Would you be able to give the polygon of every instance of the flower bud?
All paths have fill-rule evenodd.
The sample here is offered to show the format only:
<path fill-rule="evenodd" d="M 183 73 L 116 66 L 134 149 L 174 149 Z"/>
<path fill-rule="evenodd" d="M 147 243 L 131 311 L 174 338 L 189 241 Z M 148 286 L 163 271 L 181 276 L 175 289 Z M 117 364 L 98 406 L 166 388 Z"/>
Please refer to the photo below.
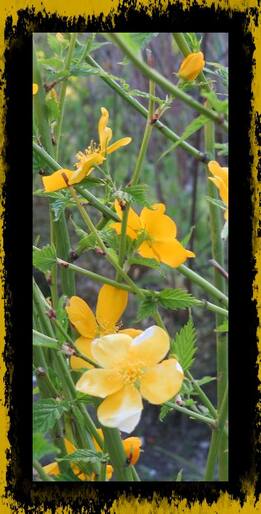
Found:
<path fill-rule="evenodd" d="M 205 64 L 204 56 L 202 52 L 193 52 L 188 55 L 182 62 L 178 72 L 179 77 L 184 80 L 191 81 L 197 78 L 197 77 L 201 72 L 204 68 Z"/>

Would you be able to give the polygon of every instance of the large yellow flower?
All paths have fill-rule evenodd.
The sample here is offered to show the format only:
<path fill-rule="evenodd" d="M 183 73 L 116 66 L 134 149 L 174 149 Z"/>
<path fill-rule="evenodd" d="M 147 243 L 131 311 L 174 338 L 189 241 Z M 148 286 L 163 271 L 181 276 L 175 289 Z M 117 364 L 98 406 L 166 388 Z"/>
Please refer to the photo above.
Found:
<path fill-rule="evenodd" d="M 109 111 L 103 107 L 101 109 L 101 116 L 98 123 L 99 145 L 97 145 L 92 141 L 90 145 L 84 152 L 79 151 L 75 156 L 78 161 L 75 165 L 77 169 L 74 171 L 63 168 L 55 172 L 51 175 L 42 177 L 44 187 L 46 192 L 52 192 L 67 187 L 64 177 L 65 176 L 69 185 L 77 184 L 92 172 L 94 166 L 102 164 L 107 155 L 128 144 L 132 141 L 130 137 L 122 138 L 108 146 L 112 137 L 112 130 L 107 126 L 109 118 Z"/>
<path fill-rule="evenodd" d="M 215 184 L 219 191 L 220 196 L 225 205 L 228 207 L 228 168 L 226 167 L 221 167 L 217 161 L 210 161 L 208 164 L 208 168 L 214 177 L 209 177 L 209 181 L 210 180 Z M 228 220 L 228 209 L 226 209 L 224 214 L 225 220 Z"/>
<path fill-rule="evenodd" d="M 172 267 L 176 267 L 182 264 L 188 257 L 195 257 L 194 253 L 184 248 L 180 242 L 176 238 L 177 230 L 175 222 L 165 214 L 165 205 L 161 203 L 152 205 L 152 209 L 143 208 L 139 217 L 132 208 L 129 209 L 126 234 L 132 239 L 136 239 L 143 230 L 145 235 L 146 239 L 139 247 L 137 251 L 142 257 L 154 259 L 160 262 L 167 264 Z M 116 199 L 115 204 L 116 211 L 121 220 L 123 214 L 119 203 Z M 121 232 L 121 221 L 111 225 L 119 235 Z"/>
<path fill-rule="evenodd" d="M 76 464 L 71 464 L 72 471 L 80 480 L 87 481 L 95 481 L 95 474 L 91 473 L 90 475 L 83 472 L 81 470 Z M 43 467 L 44 471 L 49 475 L 53 475 L 56 476 L 60 474 L 59 466 L 57 462 L 53 462 Z M 65 449 L 66 447 L 67 454 L 73 454 L 77 449 L 68 439 L 64 439 Z M 112 476 L 113 468 L 109 463 L 106 467 L 106 480 L 110 480 Z M 93 442 L 97 451 L 101 451 L 101 449 L 94 440 Z M 103 437 L 102 430 L 98 429 L 98 433 Z"/>
<path fill-rule="evenodd" d="M 113 333 L 118 332 L 119 328 L 117 324 L 127 306 L 128 298 L 128 292 L 109 285 L 103 285 L 99 291 L 95 317 L 92 311 L 86 302 L 77 296 L 71 297 L 66 308 L 67 313 L 70 321 L 79 333 L 80 337 L 76 340 L 75 344 L 79 351 L 87 357 L 93 360 L 91 349 L 91 343 L 93 339 L 100 336 Z M 92 367 L 89 363 L 78 357 L 73 356 L 71 359 L 71 365 L 73 369 L 77 369 L 85 367 Z M 131 329 L 122 329 L 119 332 L 127 334 L 132 337 L 140 334 L 141 330 Z"/>
<path fill-rule="evenodd" d="M 161 404 L 169 400 L 179 392 L 184 376 L 183 371 L 176 359 L 162 360 L 168 352 L 170 347 L 169 336 L 161 327 L 152 326 L 133 339 L 128 334 L 120 334 L 106 335 L 91 342 L 91 352 L 92 356 L 102 369 L 92 369 L 84 372 L 76 385 L 76 389 L 83 393 L 99 397 L 104 399 L 97 409 L 98 420 L 104 426 L 117 428 L 128 433 L 132 432 L 140 420 L 141 414 L 143 408 L 142 397 L 153 404 Z"/>

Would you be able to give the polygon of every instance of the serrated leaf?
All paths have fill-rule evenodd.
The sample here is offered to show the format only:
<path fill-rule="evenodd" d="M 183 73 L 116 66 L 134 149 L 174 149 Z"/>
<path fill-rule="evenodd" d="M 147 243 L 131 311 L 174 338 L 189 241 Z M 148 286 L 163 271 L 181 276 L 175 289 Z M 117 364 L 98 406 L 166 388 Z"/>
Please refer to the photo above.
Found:
<path fill-rule="evenodd" d="M 188 371 L 194 361 L 194 356 L 197 349 L 196 346 L 196 331 L 191 317 L 185 326 L 184 325 L 181 329 L 176 335 L 175 339 L 171 343 L 171 347 L 170 354 L 175 355 L 178 361 L 182 367 L 184 372 Z"/>
<path fill-rule="evenodd" d="M 56 350 L 60 349 L 59 348 L 59 345 L 57 340 L 53 338 L 47 336 L 35 330 L 33 330 L 33 346 L 50 348 Z"/>
<path fill-rule="evenodd" d="M 140 257 L 141 256 L 134 256 L 136 257 L 131 257 L 128 259 L 128 263 L 131 265 L 140 265 L 148 267 L 154 269 L 159 269 L 160 267 L 160 263 L 152 259 Z"/>
<path fill-rule="evenodd" d="M 69 402 L 64 400 L 60 401 L 53 399 L 41 399 L 33 404 L 33 422 L 34 432 L 38 432 L 45 433 L 54 427 L 55 423 L 60 419 L 63 414 L 69 410 L 70 406 Z"/>
<path fill-rule="evenodd" d="M 185 290 L 179 289 L 172 289 L 168 288 L 160 291 L 158 299 L 161 306 L 168 309 L 174 310 L 179 309 L 183 309 L 191 307 L 198 304 L 198 300 Z"/>
<path fill-rule="evenodd" d="M 138 185 L 128 186 L 123 189 L 124 193 L 125 192 L 132 198 L 130 199 L 140 205 L 149 207 L 150 205 L 148 200 L 147 195 L 149 191 L 149 186 L 146 184 L 136 184 Z"/>
<path fill-rule="evenodd" d="M 50 442 L 45 439 L 42 433 L 36 433 L 34 434 L 33 435 L 33 459 L 38 460 L 45 456 L 53 454 L 57 454 L 61 451 L 54 445 Z"/>
<path fill-rule="evenodd" d="M 202 91 L 201 95 L 207 99 L 211 107 L 219 113 L 223 114 L 227 114 L 228 108 L 228 101 L 227 99 L 223 100 L 218 99 L 217 95 L 216 95 L 215 91 L 211 90 L 213 91 Z"/>
<path fill-rule="evenodd" d="M 137 317 L 137 321 L 140 321 L 145 318 L 152 317 L 156 313 L 157 303 L 157 302 L 153 296 L 146 296 L 145 298 L 141 300 L 138 306 Z"/>
<path fill-rule="evenodd" d="M 56 251 L 54 246 L 52 245 L 47 245 L 42 248 L 43 249 L 34 248 L 33 251 L 33 266 L 44 273 L 51 270 L 52 266 L 56 263 Z"/>
<path fill-rule="evenodd" d="M 77 449 L 76 451 L 65 456 L 61 458 L 58 458 L 57 461 L 81 462 L 84 463 L 98 463 L 110 460 L 108 454 L 104 454 L 104 453 L 89 449 Z"/>
<path fill-rule="evenodd" d="M 208 118 L 204 115 L 200 115 L 189 123 L 181 135 L 179 140 L 168 148 L 167 150 L 162 153 L 158 160 L 159 161 L 160 160 L 186 140 L 192 135 L 200 129 L 208 122 Z"/>
<path fill-rule="evenodd" d="M 101 401 L 99 398 L 83 393 L 79 391 L 76 391 L 76 396 L 77 402 L 80 402 L 87 405 L 87 404 L 94 405 L 99 405 Z M 84 373 L 86 369 L 87 368 L 83 368 Z"/>

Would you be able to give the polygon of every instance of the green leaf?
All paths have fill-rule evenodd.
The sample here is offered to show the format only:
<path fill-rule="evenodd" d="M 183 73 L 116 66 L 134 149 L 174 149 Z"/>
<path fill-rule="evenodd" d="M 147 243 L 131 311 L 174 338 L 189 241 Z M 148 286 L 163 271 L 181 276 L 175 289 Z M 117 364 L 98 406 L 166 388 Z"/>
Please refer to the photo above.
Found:
<path fill-rule="evenodd" d="M 176 481 L 175 479 L 176 482 L 181 482 L 183 478 L 183 469 L 180 469 L 176 477 Z"/>
<path fill-rule="evenodd" d="M 161 406 L 160 410 L 159 419 L 162 423 L 164 420 L 171 411 L 173 411 L 173 406 L 172 408 L 170 404 L 165 403 Z"/>
<path fill-rule="evenodd" d="M 58 342 L 56 339 L 52 338 L 49 337 L 35 330 L 33 330 L 33 346 L 50 348 L 53 349 L 58 350 L 59 348 Z"/>
<path fill-rule="evenodd" d="M 182 240 L 181 242 L 184 247 L 186 247 L 190 240 L 192 235 L 195 228 L 195 225 L 193 225 L 190 229 L 188 233 L 186 235 Z"/>
<path fill-rule="evenodd" d="M 64 47 L 64 48 L 68 46 L 68 41 L 66 38 L 62 38 L 64 39 L 60 41 L 55 37 L 57 36 L 50 33 L 48 33 L 47 36 L 48 43 L 53 52 L 58 55 L 60 54 L 62 48 Z"/>
<path fill-rule="evenodd" d="M 183 309 L 188 308 L 199 303 L 198 300 L 185 290 L 181 289 L 172 289 L 168 288 L 163 290 L 159 293 L 159 302 L 162 307 L 173 310 L 179 309 Z"/>
<path fill-rule="evenodd" d="M 159 34 L 157 33 L 145 33 L 141 32 L 143 33 L 121 33 L 119 34 L 120 38 L 124 41 L 133 52 L 140 57 L 141 57 L 141 50 L 150 43 L 151 40 Z"/>
<path fill-rule="evenodd" d="M 140 265 L 148 267 L 154 269 L 160 269 L 160 263 L 153 259 L 145 258 L 144 258 L 140 256 L 134 256 L 136 257 L 131 257 L 128 259 L 128 263 L 131 265 Z"/>
<path fill-rule="evenodd" d="M 228 108 L 228 101 L 227 99 L 223 100 L 219 100 L 215 92 L 213 90 L 211 91 L 202 91 L 201 95 L 207 99 L 211 107 L 217 111 L 219 113 L 223 114 L 227 114 Z"/>
<path fill-rule="evenodd" d="M 109 459 L 109 458 L 108 454 L 89 449 L 77 449 L 76 451 L 65 456 L 61 458 L 57 458 L 57 461 L 82 462 L 83 463 L 98 463 L 106 461 L 106 463 Z"/>
<path fill-rule="evenodd" d="M 53 399 L 41 399 L 33 404 L 33 422 L 34 432 L 40 432 L 45 433 L 49 430 L 53 428 L 56 422 L 61 418 L 63 414 L 69 410 L 70 406 L 69 402 L 65 400 L 60 401 Z"/>
<path fill-rule="evenodd" d="M 157 302 L 156 298 L 152 295 L 149 295 L 140 301 L 138 308 L 137 317 L 137 321 L 140 321 L 145 318 L 153 317 L 156 312 L 157 306 Z"/>
<path fill-rule="evenodd" d="M 166 151 L 162 153 L 158 160 L 159 161 L 160 160 L 177 147 L 183 142 L 196 132 L 201 128 L 208 122 L 208 118 L 207 117 L 203 115 L 199 115 L 199 116 L 190 122 L 185 129 L 177 142 L 170 146 Z"/>
<path fill-rule="evenodd" d="M 59 70 L 64 67 L 64 61 L 61 59 L 57 57 L 50 57 L 52 58 L 40 59 L 38 61 L 40 65 L 41 65 L 48 70 L 55 72 L 55 71 Z"/>
<path fill-rule="evenodd" d="M 33 251 L 33 266 L 44 273 L 51 270 L 52 266 L 56 263 L 56 251 L 54 246 L 52 245 L 47 245 L 42 248 L 43 249 L 34 248 Z"/>
<path fill-rule="evenodd" d="M 226 210 L 227 208 L 227 207 L 221 200 L 207 196 L 206 197 L 207 201 L 220 208 L 223 210 Z"/>
<path fill-rule="evenodd" d="M 216 377 L 206 376 L 204 377 L 203 378 L 196 381 L 198 385 L 200 385 L 201 386 L 209 383 L 216 380 Z"/>
<path fill-rule="evenodd" d="M 220 332 L 220 333 L 224 332 L 228 332 L 229 328 L 228 327 L 228 320 L 226 320 L 214 330 L 216 331 L 214 332 Z"/>
<path fill-rule="evenodd" d="M 194 356 L 197 349 L 196 346 L 196 332 L 192 318 L 190 318 L 186 325 L 184 325 L 181 329 L 176 335 L 175 339 L 171 343 L 171 347 L 170 354 L 175 355 L 178 361 L 182 367 L 185 373 L 190 368 L 194 361 Z"/>
<path fill-rule="evenodd" d="M 228 143 L 215 143 L 215 147 L 218 151 L 217 150 L 217 155 L 222 156 L 227 156 L 229 154 Z"/>
<path fill-rule="evenodd" d="M 148 207 L 150 206 L 147 196 L 147 195 L 149 191 L 149 186 L 146 184 L 138 184 L 136 185 L 128 186 L 123 189 L 123 191 L 127 193 L 130 197 L 130 199 L 140 205 Z"/>
<path fill-rule="evenodd" d="M 33 457 L 35 460 L 39 460 L 43 457 L 51 454 L 55 454 L 60 453 L 60 450 L 54 445 L 50 442 L 45 439 L 42 433 L 37 433 L 33 434 Z"/>

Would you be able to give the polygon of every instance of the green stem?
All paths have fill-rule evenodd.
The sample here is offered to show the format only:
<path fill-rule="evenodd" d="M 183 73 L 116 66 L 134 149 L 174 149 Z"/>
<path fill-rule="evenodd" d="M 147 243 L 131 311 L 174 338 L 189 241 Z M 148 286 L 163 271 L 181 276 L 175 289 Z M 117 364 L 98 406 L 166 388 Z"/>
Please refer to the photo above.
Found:
<path fill-rule="evenodd" d="M 215 420 L 217 417 L 217 412 L 213 405 L 198 383 L 193 377 L 189 371 L 185 372 L 192 383 L 196 392 L 197 392 L 199 397 L 204 404 L 208 409 L 210 413 L 213 417 Z"/>
<path fill-rule="evenodd" d="M 205 474 L 205 481 L 210 481 L 214 480 L 215 464 L 216 466 L 217 455 L 220 448 L 221 443 L 225 433 L 225 424 L 227 419 L 228 401 L 228 389 L 226 388 L 225 392 L 220 408 L 217 421 L 217 428 L 213 431 L 209 449 L 207 462 Z"/>
<path fill-rule="evenodd" d="M 219 413 L 227 385 L 228 360 L 227 343 L 227 336 L 217 331 L 216 334 L 217 372 L 217 408 Z M 212 258 L 222 267 L 224 267 L 224 259 L 223 244 L 221 238 L 221 223 L 220 210 L 210 202 L 209 206 L 210 218 L 210 225 L 212 248 Z M 218 460 L 219 480 L 228 480 L 228 468 L 227 435 L 223 431 L 221 438 Z M 213 160 L 215 157 L 215 135 L 213 123 L 209 122 L 204 126 L 205 134 L 205 146 L 206 152 Z M 220 291 L 224 292 L 226 287 L 224 278 L 219 272 L 216 267 L 214 270 L 214 284 Z M 213 198 L 218 198 L 217 190 L 214 184 L 208 179 L 208 194 Z M 216 328 L 223 322 L 222 316 L 216 312 Z M 209 175 L 207 168 L 207 180 Z M 212 444 L 209 451 L 212 452 Z"/>
<path fill-rule="evenodd" d="M 39 462 L 38 460 L 33 460 L 33 466 L 37 472 L 40 478 L 44 481 L 54 481 L 50 476 L 46 474 L 43 468 Z"/>
<path fill-rule="evenodd" d="M 37 130 L 39 134 L 41 143 L 48 151 L 51 156 L 53 153 L 53 149 L 51 137 L 50 129 L 48 121 L 48 114 L 47 107 L 45 101 L 45 92 L 41 75 L 38 64 L 37 55 L 36 57 L 35 43 L 33 49 L 33 81 L 38 84 L 39 89 L 36 95 L 34 95 L 34 118 L 36 122 Z"/>
<path fill-rule="evenodd" d="M 88 54 L 85 59 L 89 64 L 97 69 L 102 72 L 101 79 L 119 95 L 130 105 L 145 118 L 149 117 L 148 116 L 148 111 L 145 107 L 122 88 L 116 81 L 112 79 L 98 63 Z M 195 158 L 200 161 L 205 162 L 205 158 L 204 154 L 185 141 L 180 138 L 175 132 L 170 129 L 160 121 L 156 121 L 154 124 L 154 127 L 159 130 L 162 134 L 174 143 L 179 142 L 181 148 Z"/>
<path fill-rule="evenodd" d="M 136 55 L 122 39 L 119 33 L 106 34 L 107 39 L 115 43 L 140 71 L 144 75 L 151 80 L 152 80 L 174 97 L 178 98 L 191 108 L 204 115 L 211 120 L 221 126 L 224 130 L 228 131 L 228 125 L 217 113 L 201 104 L 181 89 L 180 89 L 154 69 L 150 67 Z"/>
<path fill-rule="evenodd" d="M 153 114 L 154 104 L 153 96 L 155 95 L 155 85 L 153 81 L 149 81 L 149 102 L 148 117 L 146 123 L 144 134 L 141 146 L 132 177 L 130 181 L 132 185 L 136 185 L 139 181 L 140 175 L 147 150 L 152 131 L 153 126 L 150 122 Z M 119 265 L 122 267 L 124 263 L 126 244 L 126 235 L 128 216 L 130 208 L 130 205 L 128 204 L 123 212 L 121 227 L 121 231 L 119 249 Z M 119 278 L 119 271 L 116 275 L 116 280 L 120 279 Z"/>
<path fill-rule="evenodd" d="M 102 460 L 100 470 L 99 481 L 105 482 L 106 480 L 106 472 L 107 464 L 106 460 L 104 463 Z"/>
<path fill-rule="evenodd" d="M 108 218 L 114 219 L 115 221 L 119 221 L 119 217 L 117 215 L 113 210 L 108 207 L 104 205 L 88 190 L 84 189 L 80 186 L 76 186 L 75 189 L 86 199 L 87 199 L 90 204 L 96 208 Z M 55 170 L 63 169 L 51 156 L 50 156 L 46 150 L 37 144 L 38 143 L 33 142 L 33 148 L 36 153 L 44 159 L 47 164 Z"/>
<path fill-rule="evenodd" d="M 217 284 L 213 285 L 194 271 L 188 268 L 184 265 L 181 265 L 176 269 L 180 272 L 194 283 L 196 284 L 211 295 L 213 297 L 220 301 L 224 306 L 228 307 L 228 298 L 221 290 L 220 291 L 216 285 Z"/>
<path fill-rule="evenodd" d="M 202 422 L 207 424 L 212 427 L 216 427 L 216 420 L 203 415 L 181 406 L 177 405 L 177 404 L 170 401 L 169 401 L 165 403 L 167 404 L 166 405 L 170 406 L 171 408 L 186 415 L 194 419 Z"/>
<path fill-rule="evenodd" d="M 131 470 L 133 479 L 133 481 L 141 481 L 141 480 L 137 472 L 137 471 L 133 465 L 130 466 Z"/>
<path fill-rule="evenodd" d="M 59 116 L 57 125 L 56 138 L 56 159 L 59 160 L 59 155 L 61 135 L 63 121 L 65 105 L 65 99 L 67 84 L 68 80 L 63 80 L 61 88 L 59 106 Z M 70 33 L 70 41 L 67 54 L 65 61 L 64 70 L 66 73 L 70 68 L 77 35 L 76 33 Z"/>
<path fill-rule="evenodd" d="M 69 335 L 68 334 L 64 329 L 61 324 L 57 319 L 53 319 L 53 323 L 60 332 L 66 338 L 66 342 L 69 342 L 69 346 L 74 349 L 74 355 L 82 359 L 87 362 L 91 365 L 96 368 L 99 368 L 98 364 L 94 361 L 89 358 L 80 352 Z"/>
<path fill-rule="evenodd" d="M 108 452 L 110 457 L 110 461 L 113 467 L 116 478 L 119 481 L 133 481 L 132 473 L 130 467 L 126 465 L 126 455 L 122 443 L 118 429 L 114 428 L 102 427 L 105 443 L 105 447 Z"/>

